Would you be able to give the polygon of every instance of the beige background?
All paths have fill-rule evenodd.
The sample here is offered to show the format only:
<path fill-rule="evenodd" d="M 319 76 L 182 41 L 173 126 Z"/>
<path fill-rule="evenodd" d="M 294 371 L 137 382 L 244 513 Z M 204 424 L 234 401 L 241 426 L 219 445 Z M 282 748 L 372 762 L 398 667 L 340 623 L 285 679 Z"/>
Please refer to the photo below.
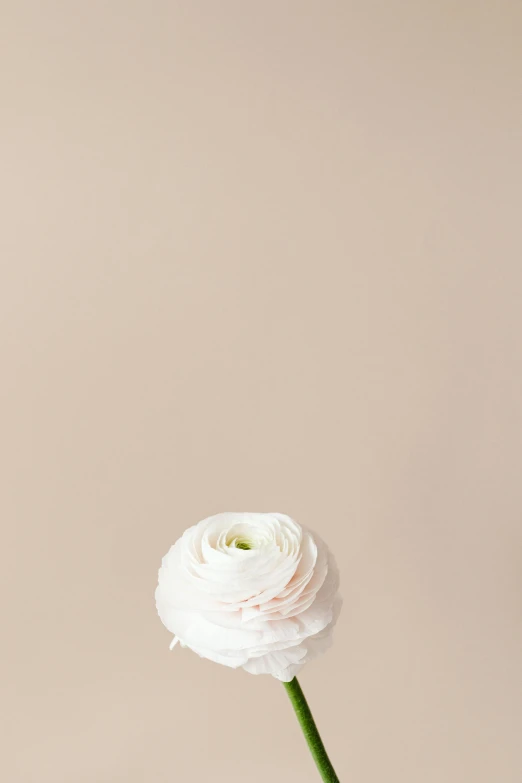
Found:
<path fill-rule="evenodd" d="M 318 781 L 282 687 L 276 681 L 227 670 L 180 650 L 168 653 L 169 635 L 155 615 L 153 596 L 160 557 L 185 527 L 218 510 L 282 510 L 321 532 L 335 550 L 342 572 L 345 605 L 332 652 L 306 669 L 301 678 L 341 778 L 354 783 L 518 783 L 522 778 L 522 574 L 521 403 L 522 5 L 519 1 L 211 2 L 69 2 L 1 3 L 2 156 L 1 331 L 3 675 L 2 778 L 11 783 L 124 783 Z"/>

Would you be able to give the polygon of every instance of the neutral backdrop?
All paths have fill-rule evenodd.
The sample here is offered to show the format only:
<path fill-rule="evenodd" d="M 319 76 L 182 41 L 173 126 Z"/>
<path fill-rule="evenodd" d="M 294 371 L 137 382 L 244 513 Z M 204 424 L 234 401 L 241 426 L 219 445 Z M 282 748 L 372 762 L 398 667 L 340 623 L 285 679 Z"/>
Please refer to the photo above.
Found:
<path fill-rule="evenodd" d="M 316 529 L 332 545 L 340 565 L 345 603 L 333 649 L 300 677 L 343 783 L 519 783 L 522 778 L 522 306 L 522 4 L 517 0 L 294 1 L 23 0 L 1 3 L 1 426 L 2 734 L 1 777 L 10 783 L 123 783 L 319 781 L 280 682 L 229 670 L 168 646 L 171 638 L 156 616 L 153 597 L 160 558 L 186 527 L 220 510 L 278 510 Z"/>

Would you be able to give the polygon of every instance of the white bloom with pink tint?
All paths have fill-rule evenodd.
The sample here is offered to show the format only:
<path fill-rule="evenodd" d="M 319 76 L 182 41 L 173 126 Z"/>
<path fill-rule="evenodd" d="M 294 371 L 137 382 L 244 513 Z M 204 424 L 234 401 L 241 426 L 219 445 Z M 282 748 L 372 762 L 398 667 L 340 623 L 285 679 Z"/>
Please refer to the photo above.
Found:
<path fill-rule="evenodd" d="M 306 662 L 323 652 L 331 643 L 332 630 L 341 606 L 338 572 L 332 555 L 321 539 L 284 514 L 227 512 L 211 516 L 185 531 L 163 558 L 156 594 L 156 606 L 161 620 L 174 637 L 171 647 L 178 642 L 203 657 L 233 668 L 241 667 L 252 674 L 270 674 L 285 682 L 290 682 Z"/>

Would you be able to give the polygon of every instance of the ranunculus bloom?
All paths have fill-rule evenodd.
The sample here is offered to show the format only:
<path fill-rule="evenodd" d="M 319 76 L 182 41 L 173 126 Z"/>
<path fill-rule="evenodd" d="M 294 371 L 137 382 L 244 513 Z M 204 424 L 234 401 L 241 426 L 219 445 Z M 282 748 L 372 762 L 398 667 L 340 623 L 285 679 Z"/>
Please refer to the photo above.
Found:
<path fill-rule="evenodd" d="M 242 667 L 252 674 L 270 674 L 288 683 L 307 661 L 321 653 L 330 645 L 332 628 L 337 618 L 341 604 L 338 588 L 338 572 L 332 555 L 318 536 L 308 531 L 283 513 L 229 513 L 213 515 L 185 531 L 163 559 L 156 591 L 156 606 L 162 622 L 175 635 L 171 647 L 179 642 L 203 657 L 233 668 Z"/>

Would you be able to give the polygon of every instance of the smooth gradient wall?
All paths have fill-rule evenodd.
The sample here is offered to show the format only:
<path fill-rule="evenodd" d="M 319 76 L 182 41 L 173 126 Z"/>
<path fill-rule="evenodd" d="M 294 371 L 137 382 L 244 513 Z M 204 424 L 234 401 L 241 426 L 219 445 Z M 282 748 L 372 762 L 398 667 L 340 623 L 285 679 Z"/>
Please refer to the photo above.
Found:
<path fill-rule="evenodd" d="M 169 652 L 170 635 L 155 616 L 154 591 L 160 558 L 185 527 L 218 510 L 279 510 L 314 528 L 331 544 L 340 565 L 345 602 L 333 649 L 300 676 L 342 783 L 519 783 L 522 778 L 522 239 L 522 4 L 518 2 L 383 0 L 379 2 L 46 0 L 1 3 L 1 379 L 2 668 L 2 780 L 17 783 L 315 782 L 319 779 L 282 686 L 276 680 L 228 670 L 180 649 Z"/>

